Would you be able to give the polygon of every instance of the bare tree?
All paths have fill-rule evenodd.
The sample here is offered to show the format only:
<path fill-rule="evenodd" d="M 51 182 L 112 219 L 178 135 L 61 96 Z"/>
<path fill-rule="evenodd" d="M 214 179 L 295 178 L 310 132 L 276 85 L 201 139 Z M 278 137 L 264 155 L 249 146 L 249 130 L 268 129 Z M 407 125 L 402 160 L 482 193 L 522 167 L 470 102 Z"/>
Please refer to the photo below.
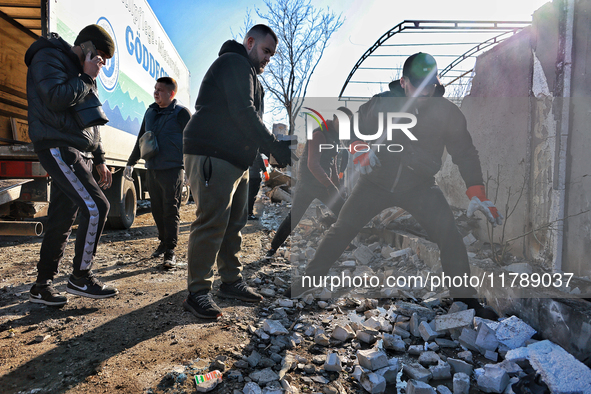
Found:
<path fill-rule="evenodd" d="M 279 39 L 277 51 L 261 78 L 266 89 L 276 101 L 273 110 L 286 110 L 289 126 L 289 134 L 294 134 L 295 120 L 301 108 L 312 75 L 322 56 L 332 34 L 342 26 L 344 20 L 329 9 L 324 10 L 313 7 L 310 0 L 264 0 L 268 12 L 263 13 L 260 9 L 256 9 L 257 15 L 266 21 L 266 24 L 274 30 Z M 247 29 L 253 25 L 249 12 L 244 24 Z"/>

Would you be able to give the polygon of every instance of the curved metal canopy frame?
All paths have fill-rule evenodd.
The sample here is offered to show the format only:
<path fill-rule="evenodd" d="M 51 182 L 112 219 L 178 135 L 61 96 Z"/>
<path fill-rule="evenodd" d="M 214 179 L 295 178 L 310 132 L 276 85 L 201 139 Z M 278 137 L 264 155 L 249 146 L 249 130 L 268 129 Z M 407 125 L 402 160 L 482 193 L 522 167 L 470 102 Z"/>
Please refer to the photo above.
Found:
<path fill-rule="evenodd" d="M 339 98 L 342 98 L 344 92 L 355 73 L 367 59 L 387 41 L 394 36 L 407 30 L 455 30 L 460 31 L 465 30 L 471 32 L 498 31 L 502 31 L 502 33 L 478 44 L 459 56 L 440 72 L 440 76 L 443 76 L 463 61 L 483 50 L 497 44 L 527 26 L 531 25 L 531 22 L 519 21 L 460 21 L 456 20 L 446 21 L 420 20 L 405 20 L 392 28 L 382 35 L 361 57 L 354 66 L 348 76 L 339 94 Z"/>

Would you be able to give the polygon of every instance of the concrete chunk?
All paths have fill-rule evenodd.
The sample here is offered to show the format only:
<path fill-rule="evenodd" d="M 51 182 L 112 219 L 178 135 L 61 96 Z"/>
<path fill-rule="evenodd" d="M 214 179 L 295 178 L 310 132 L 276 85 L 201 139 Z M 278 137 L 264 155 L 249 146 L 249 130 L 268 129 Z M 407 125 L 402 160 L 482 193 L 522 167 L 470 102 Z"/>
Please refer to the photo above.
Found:
<path fill-rule="evenodd" d="M 447 388 L 447 387 L 443 385 L 438 385 L 436 389 L 438 394 L 452 394 L 452 391 Z"/>
<path fill-rule="evenodd" d="M 491 329 L 487 324 L 481 323 L 478 327 L 477 334 L 475 342 L 475 346 L 482 349 L 492 351 L 496 350 L 499 344 L 496 334 L 495 330 Z"/>
<path fill-rule="evenodd" d="M 389 359 L 389 365 L 374 372 L 382 376 L 386 379 L 387 384 L 396 384 L 397 379 L 397 375 L 401 367 L 400 361 L 396 358 Z"/>
<path fill-rule="evenodd" d="M 456 394 L 469 394 L 470 386 L 470 380 L 469 375 L 459 372 L 461 373 L 456 373 L 453 378 L 453 393 Z"/>
<path fill-rule="evenodd" d="M 384 352 L 372 349 L 366 350 L 357 350 L 357 356 L 359 363 L 359 365 L 372 371 L 388 366 L 388 358 Z"/>
<path fill-rule="evenodd" d="M 420 345 L 410 345 L 408 349 L 408 353 L 411 355 L 420 355 L 421 353 L 425 351 L 424 348 L 424 346 Z"/>
<path fill-rule="evenodd" d="M 473 370 L 473 366 L 471 364 L 467 363 L 464 361 L 452 358 L 448 358 L 447 361 L 450 365 L 454 373 L 463 373 L 469 376 L 471 375 Z"/>
<path fill-rule="evenodd" d="M 256 350 L 251 353 L 251 354 L 246 360 L 251 367 L 254 368 L 257 366 L 260 361 L 262 357 Z"/>
<path fill-rule="evenodd" d="M 442 348 L 454 348 L 458 347 L 458 343 L 454 341 L 448 339 L 442 338 L 435 338 L 435 342 Z"/>
<path fill-rule="evenodd" d="M 435 330 L 439 332 L 452 329 L 471 326 L 475 315 L 474 309 L 468 309 L 468 310 L 437 316 L 435 319 Z"/>
<path fill-rule="evenodd" d="M 406 392 L 408 394 L 436 394 L 436 393 L 435 389 L 428 384 L 424 382 L 415 380 L 414 379 L 410 379 L 407 383 Z"/>
<path fill-rule="evenodd" d="M 467 349 L 475 351 L 480 351 L 476 345 L 475 345 L 477 334 L 475 330 L 468 328 L 464 328 L 459 338 L 460 345 L 461 345 Z"/>
<path fill-rule="evenodd" d="M 432 377 L 431 372 L 416 362 L 411 364 L 407 364 L 403 365 L 403 372 L 411 378 L 420 381 L 427 383 Z"/>
<path fill-rule="evenodd" d="M 582 393 L 588 393 L 591 386 L 591 369 L 576 359 L 562 348 L 548 340 L 544 340 L 519 349 L 511 350 L 506 354 L 505 359 L 516 362 L 521 360 L 528 359 L 531 365 L 541 376 L 542 380 L 546 383 L 553 394 Z"/>
<path fill-rule="evenodd" d="M 243 394 L 262 394 L 262 391 L 258 384 L 254 382 L 248 382 L 244 387 L 242 391 Z"/>
<path fill-rule="evenodd" d="M 485 373 L 477 378 L 477 383 L 479 389 L 487 393 L 503 393 L 506 387 L 509 382 L 509 377 L 506 371 L 497 365 L 489 365 L 491 364 L 485 366 Z"/>
<path fill-rule="evenodd" d="M 282 325 L 280 321 L 268 319 L 265 319 L 263 323 L 263 327 L 264 331 L 271 335 L 288 335 L 289 331 Z"/>
<path fill-rule="evenodd" d="M 319 345 L 322 346 L 328 347 L 330 344 L 329 338 L 324 334 L 322 333 L 319 334 L 314 337 L 314 342 Z"/>
<path fill-rule="evenodd" d="M 386 386 L 386 381 L 384 377 L 378 374 L 374 373 L 367 374 L 362 374 L 360 382 L 363 388 L 371 394 L 380 394 L 385 392 Z"/>
<path fill-rule="evenodd" d="M 425 366 L 429 365 L 433 365 L 437 364 L 440 359 L 439 355 L 433 351 L 425 351 L 420 354 L 418 361 L 421 365 Z"/>
<path fill-rule="evenodd" d="M 400 336 L 402 338 L 409 338 L 411 335 L 409 331 L 405 330 L 401 327 L 397 325 L 395 325 L 392 331 L 392 334 Z"/>
<path fill-rule="evenodd" d="M 374 256 L 373 252 L 366 246 L 364 245 L 360 245 L 353 253 L 353 257 L 356 259 L 359 264 L 364 265 L 368 265 L 371 260 Z"/>
<path fill-rule="evenodd" d="M 421 335 L 419 328 L 420 320 L 418 315 L 415 311 L 415 313 L 413 313 L 409 322 L 409 328 L 411 335 L 415 336 L 416 337 L 420 337 Z"/>
<path fill-rule="evenodd" d="M 352 329 L 348 324 L 346 324 L 342 326 L 341 325 L 337 325 L 333 331 L 331 337 L 339 341 L 347 341 L 351 339 L 355 338 L 355 333 Z"/>
<path fill-rule="evenodd" d="M 430 371 L 434 380 L 438 380 L 447 379 L 451 378 L 451 369 L 450 365 L 446 362 L 439 360 L 437 365 L 433 365 L 429 367 L 429 371 Z"/>
<path fill-rule="evenodd" d="M 484 354 L 484 356 L 485 358 L 494 362 L 496 362 L 498 359 L 498 353 L 494 351 L 488 350 L 486 350 Z"/>
<path fill-rule="evenodd" d="M 399 336 L 395 335 L 387 334 L 383 334 L 382 336 L 383 340 L 384 348 L 390 350 L 392 350 L 398 352 L 404 352 L 406 349 L 406 344 Z"/>
<path fill-rule="evenodd" d="M 512 316 L 509 318 L 502 320 L 496 330 L 496 336 L 498 341 L 510 349 L 515 349 L 524 346 L 526 341 L 530 339 L 536 332 L 535 330 L 516 316 Z"/>
<path fill-rule="evenodd" d="M 375 343 L 379 334 L 379 331 L 377 331 L 369 329 L 362 329 L 364 330 L 359 330 L 356 332 L 356 336 L 359 341 L 369 344 L 371 344 Z"/>
<path fill-rule="evenodd" d="M 457 302 L 453 302 L 448 311 L 448 314 L 450 314 L 466 310 L 468 309 L 468 305 L 460 301 L 455 301 Z"/>
<path fill-rule="evenodd" d="M 324 369 L 327 371 L 340 372 L 342 371 L 342 367 L 340 358 L 339 358 L 338 354 L 334 353 L 330 353 L 327 357 L 325 362 L 324 365 Z"/>
<path fill-rule="evenodd" d="M 439 336 L 440 336 L 440 333 L 432 329 L 430 325 L 426 322 L 422 321 L 419 325 L 418 329 L 420 334 L 424 341 L 430 341 Z"/>
<path fill-rule="evenodd" d="M 413 313 L 417 313 L 418 317 L 425 319 L 429 321 L 435 318 L 436 313 L 429 308 L 423 307 L 419 305 L 408 302 L 402 301 L 397 301 L 394 306 L 395 310 L 398 314 L 401 314 L 406 316 L 411 317 Z"/>
<path fill-rule="evenodd" d="M 279 381 L 279 376 L 270 368 L 265 368 L 265 369 L 253 372 L 249 376 L 252 380 L 256 382 L 260 385 L 265 385 L 270 382 L 275 381 Z"/>

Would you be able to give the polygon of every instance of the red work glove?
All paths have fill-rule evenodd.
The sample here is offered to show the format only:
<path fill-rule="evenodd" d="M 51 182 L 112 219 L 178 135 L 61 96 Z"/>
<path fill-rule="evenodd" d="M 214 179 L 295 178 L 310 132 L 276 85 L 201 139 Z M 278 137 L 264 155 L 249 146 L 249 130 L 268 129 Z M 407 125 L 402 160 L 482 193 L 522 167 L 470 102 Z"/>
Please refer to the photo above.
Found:
<path fill-rule="evenodd" d="M 493 226 L 500 225 L 503 223 L 503 216 L 498 211 L 495 205 L 491 201 L 487 199 L 484 186 L 482 185 L 477 185 L 467 188 L 466 195 L 471 199 L 467 210 L 467 216 L 471 218 L 476 210 L 480 211 L 485 214 L 488 220 Z"/>
<path fill-rule="evenodd" d="M 353 157 L 353 161 L 355 168 L 363 174 L 368 174 L 372 171 L 372 167 L 381 166 L 381 164 L 378 158 L 368 145 L 362 141 L 358 140 L 350 144 L 349 150 Z"/>

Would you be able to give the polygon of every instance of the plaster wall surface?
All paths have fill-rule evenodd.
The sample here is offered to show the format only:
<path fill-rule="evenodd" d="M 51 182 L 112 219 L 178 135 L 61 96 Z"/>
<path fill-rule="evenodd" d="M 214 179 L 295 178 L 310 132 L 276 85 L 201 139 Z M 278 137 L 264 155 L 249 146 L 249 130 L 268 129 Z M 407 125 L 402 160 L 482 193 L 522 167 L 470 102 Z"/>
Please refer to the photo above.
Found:
<path fill-rule="evenodd" d="M 571 107 L 569 146 L 569 153 L 567 157 L 566 206 L 565 214 L 568 218 L 565 223 L 565 232 L 563 258 L 563 272 L 574 272 L 581 276 L 591 277 L 591 201 L 591 53 L 591 0 L 584 0 L 576 2 L 574 26 L 572 82 L 571 87 Z"/>
<path fill-rule="evenodd" d="M 469 130 L 480 157 L 482 169 L 488 196 L 506 217 L 506 205 L 512 211 L 504 231 L 505 239 L 519 236 L 527 230 L 527 200 L 525 193 L 529 155 L 530 92 L 532 55 L 529 42 L 529 31 L 523 31 L 484 54 L 478 58 L 470 95 L 464 98 L 461 109 L 466 117 Z M 438 176 L 437 181 L 451 204 L 466 209 L 468 200 L 464 193 L 466 188 L 458 173 L 457 167 L 450 164 L 452 159 L 448 156 L 445 160 L 444 167 Z M 486 221 L 483 216 L 477 216 L 482 219 L 476 236 L 482 240 L 489 241 Z M 513 242 L 512 252 L 521 255 L 524 248 L 523 239 Z M 497 243 L 503 234 L 502 228 L 497 227 L 493 233 Z"/>

